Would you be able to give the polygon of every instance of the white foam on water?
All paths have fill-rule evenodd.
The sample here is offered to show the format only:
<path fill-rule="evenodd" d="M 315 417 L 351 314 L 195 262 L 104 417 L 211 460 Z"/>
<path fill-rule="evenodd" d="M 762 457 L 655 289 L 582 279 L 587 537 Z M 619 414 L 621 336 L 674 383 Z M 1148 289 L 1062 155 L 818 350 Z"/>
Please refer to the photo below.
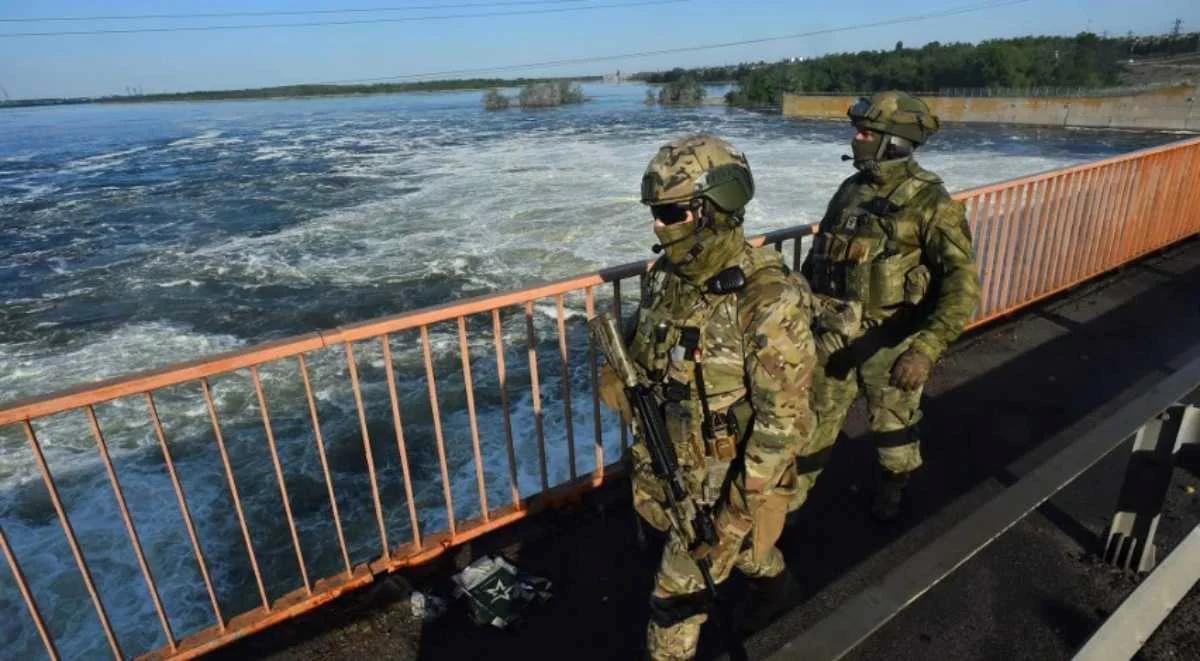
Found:
<path fill-rule="evenodd" d="M 13 204 L 30 202 L 48 198 L 61 189 L 59 186 L 47 183 L 27 182 L 15 182 L 8 185 L 18 189 L 23 189 L 18 194 L 10 195 L 0 196 L 0 204 Z"/>
<path fill-rule="evenodd" d="M 165 288 L 171 288 L 183 286 L 195 287 L 199 287 L 203 284 L 199 281 L 194 279 L 180 279 L 170 281 L 154 283 L 156 287 Z"/>
<path fill-rule="evenodd" d="M 242 144 L 243 140 L 239 138 L 222 138 L 224 132 L 220 130 L 207 130 L 195 136 L 171 141 L 167 146 L 171 148 L 184 149 L 206 149 L 215 147 Z"/>
<path fill-rule="evenodd" d="M 129 156 L 143 152 L 150 148 L 146 146 L 138 146 L 131 148 L 95 155 L 73 160 L 63 165 L 63 171 L 80 174 L 100 172 L 116 168 L 126 163 Z"/>
<path fill-rule="evenodd" d="M 251 160 L 255 162 L 268 161 L 291 161 L 296 159 L 296 152 L 300 151 L 300 147 L 296 146 L 292 147 L 284 146 L 269 146 L 256 148 L 255 155 Z"/>
<path fill-rule="evenodd" d="M 124 326 L 97 336 L 81 336 L 72 339 L 67 346 L 49 354 L 38 342 L 0 343 L 0 402 L 47 393 L 73 385 L 94 382 L 129 372 L 138 371 L 233 349 L 241 345 L 243 341 L 232 336 L 203 334 L 161 322 L 152 322 Z M 0 460 L 0 474 L 21 472 Z M 83 445 L 90 445 L 90 439 L 83 439 Z M 5 484 L 0 478 L 0 488 Z"/>

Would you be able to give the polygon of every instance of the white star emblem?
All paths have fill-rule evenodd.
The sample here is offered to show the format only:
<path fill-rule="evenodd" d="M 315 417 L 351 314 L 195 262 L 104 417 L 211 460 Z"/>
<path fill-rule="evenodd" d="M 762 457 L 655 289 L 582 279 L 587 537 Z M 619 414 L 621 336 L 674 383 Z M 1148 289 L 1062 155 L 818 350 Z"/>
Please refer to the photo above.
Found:
<path fill-rule="evenodd" d="M 487 594 L 495 600 L 511 601 L 511 594 L 515 585 L 505 585 L 502 579 L 498 579 L 495 586 L 485 591 Z"/>

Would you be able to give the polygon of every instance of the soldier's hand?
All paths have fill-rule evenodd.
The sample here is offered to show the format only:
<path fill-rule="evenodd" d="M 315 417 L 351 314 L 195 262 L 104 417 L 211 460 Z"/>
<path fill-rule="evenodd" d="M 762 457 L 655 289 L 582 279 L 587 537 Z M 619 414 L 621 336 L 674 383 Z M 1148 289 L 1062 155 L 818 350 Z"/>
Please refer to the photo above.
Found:
<path fill-rule="evenodd" d="M 818 333 L 814 339 L 818 350 L 822 356 L 827 357 L 846 346 L 846 343 L 843 337 L 833 332 L 826 331 Z"/>
<path fill-rule="evenodd" d="M 627 425 L 632 423 L 633 415 L 625 391 L 625 387 L 616 371 L 608 365 L 603 365 L 599 374 L 599 395 L 605 405 L 621 415 L 623 422 Z"/>
<path fill-rule="evenodd" d="M 920 388 L 927 381 L 933 366 L 932 360 L 921 352 L 910 348 L 897 360 L 892 369 L 890 382 L 894 386 L 910 391 L 914 391 Z"/>

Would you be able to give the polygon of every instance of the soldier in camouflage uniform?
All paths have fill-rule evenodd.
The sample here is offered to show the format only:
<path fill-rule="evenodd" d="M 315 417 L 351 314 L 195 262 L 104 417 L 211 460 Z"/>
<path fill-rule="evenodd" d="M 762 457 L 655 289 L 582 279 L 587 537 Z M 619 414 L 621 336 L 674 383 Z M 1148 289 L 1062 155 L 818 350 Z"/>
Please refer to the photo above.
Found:
<path fill-rule="evenodd" d="M 783 577 L 784 559 L 775 546 L 796 487 L 793 460 L 815 427 L 808 394 L 816 356 L 810 328 L 811 295 L 804 280 L 790 273 L 777 251 L 749 246 L 742 230 L 744 207 L 753 195 L 753 180 L 745 156 L 724 141 L 709 135 L 695 135 L 664 145 L 650 163 L 642 180 L 642 202 L 650 206 L 659 243 L 654 251 L 664 253 L 645 276 L 636 326 L 629 344 L 631 358 L 653 383 L 688 489 L 698 504 L 712 505 L 719 539 L 715 547 L 689 548 L 686 539 L 670 525 L 663 486 L 653 473 L 646 447 L 639 441 L 634 443 L 632 475 L 634 506 L 645 520 L 668 535 L 652 595 L 646 647 L 654 659 L 692 659 L 708 605 L 695 557 L 709 557 L 715 582 L 723 581 L 734 566 L 753 578 Z M 602 387 L 609 405 L 622 406 L 621 386 L 607 370 Z"/>
<path fill-rule="evenodd" d="M 820 364 L 813 381 L 813 407 L 818 417 L 818 431 L 797 461 L 800 487 L 792 508 L 799 507 L 822 468 L 860 388 L 867 398 L 869 421 L 881 468 L 872 511 L 877 518 L 890 521 L 898 515 L 909 475 L 922 464 L 917 427 L 922 389 L 934 364 L 971 318 L 979 299 L 979 282 L 964 205 L 951 199 L 938 176 L 918 166 L 911 153 L 939 129 L 939 121 L 923 102 L 903 92 L 883 92 L 856 102 L 847 113 L 858 131 L 852 143 L 856 174 L 845 180 L 830 202 L 813 245 L 802 268 L 819 300 L 815 332 Z"/>

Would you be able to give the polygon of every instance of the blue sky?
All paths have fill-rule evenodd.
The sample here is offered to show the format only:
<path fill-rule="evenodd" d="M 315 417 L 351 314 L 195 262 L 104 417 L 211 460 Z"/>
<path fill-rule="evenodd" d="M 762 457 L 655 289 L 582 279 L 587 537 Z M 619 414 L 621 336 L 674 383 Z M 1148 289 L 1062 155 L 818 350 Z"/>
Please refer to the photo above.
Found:
<path fill-rule="evenodd" d="M 369 78 L 613 54 L 750 39 L 854 25 L 978 5 L 982 0 L 933 0 L 921 3 L 850 3 L 773 0 L 684 0 L 675 2 L 531 15 L 496 16 L 415 22 L 224 31 L 0 38 L 0 86 L 12 98 L 123 93 L 127 86 L 139 86 L 146 92 L 218 89 Z M 1086 29 L 1098 32 L 1148 34 L 1167 32 L 1176 18 L 1183 19 L 1183 30 L 1200 30 L 1200 3 L 1195 0 L 1031 0 L 1027 3 L 900 25 L 873 27 L 804 38 L 696 52 L 488 74 L 499 77 L 575 75 L 729 63 L 891 47 L 898 40 L 915 47 L 930 41 L 970 41 L 1031 34 L 1073 34 Z M 36 3 L 0 0 L 0 18 L 391 7 L 443 5 L 440 9 L 348 15 L 124 21 L 0 22 L 0 34 L 27 32 L 370 19 L 459 13 L 510 12 L 577 6 L 628 4 L 646 0 L 554 0 L 544 5 L 518 4 L 449 8 L 446 4 L 487 4 L 489 0 L 184 0 L 162 1 L 40 0 Z"/>

